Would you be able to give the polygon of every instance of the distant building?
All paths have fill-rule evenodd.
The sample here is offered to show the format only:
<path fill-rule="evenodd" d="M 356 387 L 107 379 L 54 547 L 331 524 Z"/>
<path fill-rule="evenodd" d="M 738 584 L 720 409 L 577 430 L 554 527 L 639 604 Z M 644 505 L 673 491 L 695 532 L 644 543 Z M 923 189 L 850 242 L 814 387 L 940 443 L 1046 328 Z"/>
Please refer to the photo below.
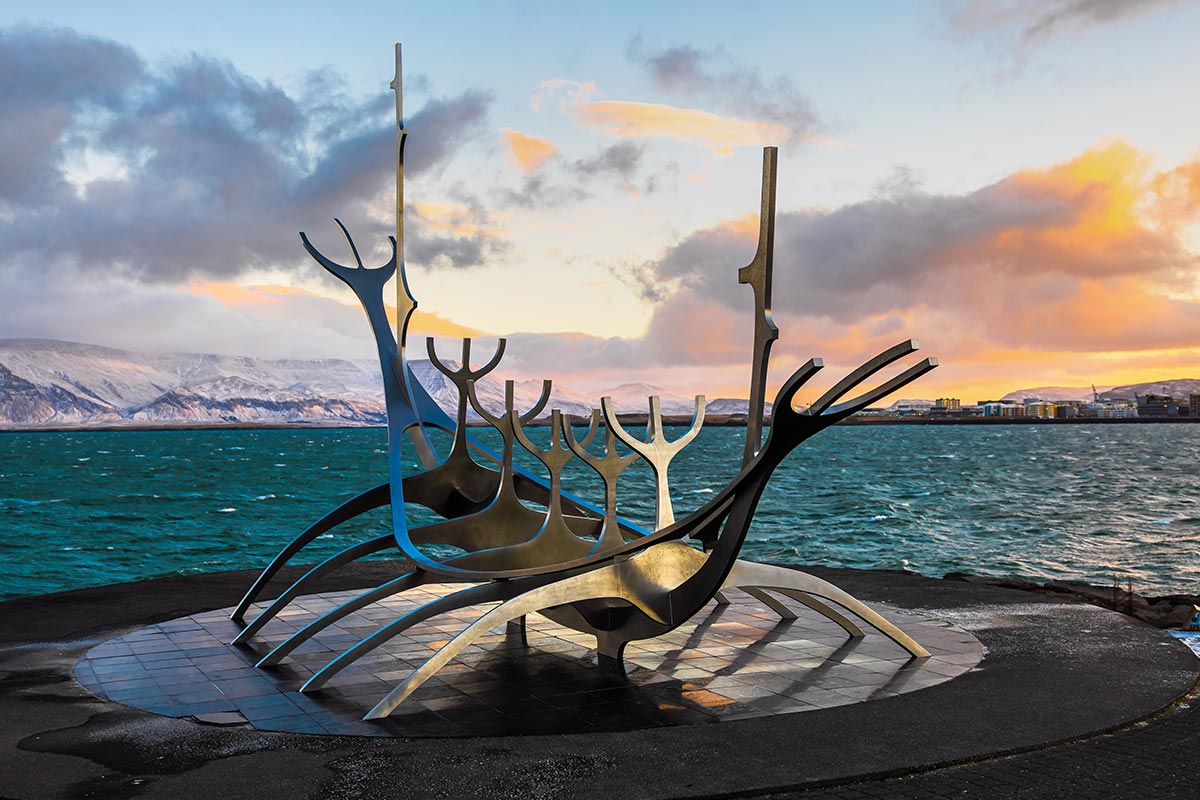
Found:
<path fill-rule="evenodd" d="M 1125 401 L 1110 401 L 1108 402 L 1090 404 L 1084 407 L 1080 416 L 1094 417 L 1104 419 L 1127 418 L 1134 418 L 1139 416 L 1138 407 Z"/>
<path fill-rule="evenodd" d="M 1180 402 L 1166 395 L 1145 394 L 1135 396 L 1138 417 L 1168 417 L 1180 415 Z"/>
<path fill-rule="evenodd" d="M 1086 412 L 1086 404 L 1081 401 L 1065 401 L 1057 403 L 1056 418 L 1075 418 L 1089 416 Z"/>
<path fill-rule="evenodd" d="M 960 399 L 956 398 L 940 398 L 935 401 L 934 410 L 948 412 L 960 412 L 962 408 Z"/>
<path fill-rule="evenodd" d="M 1040 400 L 1026 400 L 1024 404 L 1024 416 L 1038 418 L 1056 418 L 1059 416 L 1058 411 L 1058 404 L 1052 402 Z"/>
<path fill-rule="evenodd" d="M 988 417 L 1021 417 L 1025 416 L 1025 405 L 1010 402 L 994 401 L 984 401 L 979 404 L 983 410 L 983 416 Z"/>
<path fill-rule="evenodd" d="M 1200 417 L 1200 394 L 1194 394 L 1189 395 L 1189 416 L 1194 417 Z"/>
<path fill-rule="evenodd" d="M 935 405 L 926 400 L 900 400 L 893 404 L 889 409 L 897 416 L 912 416 L 923 415 L 928 413 Z"/>

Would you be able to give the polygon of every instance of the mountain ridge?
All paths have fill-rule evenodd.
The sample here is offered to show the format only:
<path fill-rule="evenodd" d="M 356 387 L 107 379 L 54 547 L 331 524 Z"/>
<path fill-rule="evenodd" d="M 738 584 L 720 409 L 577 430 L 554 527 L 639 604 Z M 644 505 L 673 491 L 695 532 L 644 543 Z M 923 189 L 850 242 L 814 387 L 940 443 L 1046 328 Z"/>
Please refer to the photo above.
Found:
<path fill-rule="evenodd" d="M 0 428 L 94 427 L 154 425 L 239 424 L 380 425 L 387 421 L 378 362 L 367 359 L 271 359 L 191 353 L 147 353 L 76 342 L 42 339 L 4 339 L 0 341 Z M 670 394 L 648 384 L 623 384 L 593 396 L 555 383 L 547 406 L 577 416 L 588 416 L 602 395 L 611 394 L 620 413 L 644 413 L 648 400 L 633 389 L 659 394 L 665 416 L 690 416 L 694 410 L 694 399 Z M 448 415 L 456 414 L 458 394 L 452 382 L 425 359 L 409 361 L 416 377 Z M 487 377 L 476 386 L 480 403 L 491 413 L 501 413 L 504 406 L 504 383 Z M 514 382 L 514 405 L 522 411 L 532 408 L 541 396 L 542 381 L 526 380 Z M 746 414 L 748 402 L 721 398 L 711 414 Z M 469 420 L 478 422 L 481 418 L 469 408 Z"/>

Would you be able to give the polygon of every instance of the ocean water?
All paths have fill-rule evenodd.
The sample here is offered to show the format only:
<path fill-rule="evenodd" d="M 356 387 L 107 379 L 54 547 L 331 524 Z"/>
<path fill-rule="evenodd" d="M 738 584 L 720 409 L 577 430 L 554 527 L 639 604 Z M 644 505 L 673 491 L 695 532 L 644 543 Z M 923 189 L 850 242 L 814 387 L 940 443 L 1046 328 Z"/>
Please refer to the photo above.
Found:
<path fill-rule="evenodd" d="M 935 577 L 952 570 L 1036 579 L 1079 579 L 1107 585 L 1115 578 L 1148 591 L 1200 591 L 1200 425 L 861 426 L 833 428 L 813 438 L 789 457 L 768 488 L 743 553 L 752 560 L 910 570 Z M 347 496 L 384 480 L 386 433 L 381 429 L 299 429 L 0 434 L 0 599 L 146 578 L 262 566 L 297 532 Z M 737 472 L 744 429 L 708 428 L 671 465 L 676 516 L 698 506 Z M 389 528 L 387 511 L 382 508 L 321 537 L 302 554 L 308 563 Z M 646 524 L 653 519 L 650 473 L 638 464 L 620 479 L 621 512 Z M 598 502 L 600 481 L 575 459 L 565 479 L 568 488 Z M 413 522 L 431 521 L 428 512 L 413 507 Z M 544 439 L 547 429 L 532 429 L 531 439 Z M 523 464 L 538 466 L 526 452 Z"/>

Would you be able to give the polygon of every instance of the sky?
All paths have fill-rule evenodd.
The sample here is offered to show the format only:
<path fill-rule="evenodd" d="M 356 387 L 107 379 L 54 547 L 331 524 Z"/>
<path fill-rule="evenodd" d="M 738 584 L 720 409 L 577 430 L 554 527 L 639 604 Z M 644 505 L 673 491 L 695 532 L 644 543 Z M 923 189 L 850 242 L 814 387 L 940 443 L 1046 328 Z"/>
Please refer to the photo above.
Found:
<path fill-rule="evenodd" d="M 1200 4 L 1162 0 L 1085 0 L 816 3 L 343 3 L 85 3 L 7 0 L 0 12 L 0 336 L 54 338 L 146 351 L 208 352 L 278 358 L 372 358 L 370 331 L 350 292 L 303 253 L 299 230 L 335 261 L 352 262 L 332 218 L 345 222 L 366 262 L 384 263 L 394 222 L 393 42 L 403 42 L 406 127 L 406 269 L 419 309 L 410 329 L 410 349 L 432 334 L 449 357 L 461 336 L 509 338 L 503 378 L 550 378 L 583 392 L 643 381 L 672 393 L 747 396 L 753 295 L 735 279 L 756 246 L 763 146 L 779 146 L 773 311 L 780 330 L 769 375 L 772 388 L 809 357 L 823 356 L 831 379 L 898 341 L 913 337 L 942 364 L 904 394 L 978 401 L 1028 387 L 1114 385 L 1200 375 L 1200 106 L 1195 102 Z"/>

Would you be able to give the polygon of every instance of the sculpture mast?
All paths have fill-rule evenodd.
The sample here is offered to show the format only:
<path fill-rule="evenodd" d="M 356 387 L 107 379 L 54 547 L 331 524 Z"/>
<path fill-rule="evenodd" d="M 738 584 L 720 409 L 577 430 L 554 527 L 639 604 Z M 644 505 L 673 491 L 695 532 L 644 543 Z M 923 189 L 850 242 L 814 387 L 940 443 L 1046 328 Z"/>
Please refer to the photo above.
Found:
<path fill-rule="evenodd" d="M 776 201 L 777 147 L 765 147 L 763 153 L 763 163 L 759 237 L 756 254 L 751 263 L 738 271 L 738 282 L 752 286 L 755 303 L 755 323 L 750 392 L 743 466 L 751 460 L 761 447 L 765 405 L 766 380 L 771 346 L 779 335 L 771 310 L 771 294 Z"/>
<path fill-rule="evenodd" d="M 396 237 L 398 262 L 397 297 L 397 341 L 401 358 L 404 354 L 408 322 L 418 303 L 411 293 L 407 281 L 405 258 L 404 211 L 404 150 L 407 134 L 403 113 L 402 66 L 401 43 L 395 43 L 395 75 L 390 87 L 395 93 L 396 145 Z"/>
<path fill-rule="evenodd" d="M 396 146 L 396 235 L 397 273 L 396 328 L 397 356 L 393 368 L 411 403 L 414 395 L 410 381 L 416 380 L 410 375 L 406 359 L 406 340 L 409 321 L 418 304 L 408 285 L 405 256 L 404 175 L 404 148 L 407 136 L 403 112 L 402 65 L 401 43 L 395 43 L 395 74 L 390 86 L 395 94 Z M 419 459 L 425 468 L 431 468 L 438 463 L 438 459 L 424 430 L 418 413 L 417 422 L 408 432 Z"/>

